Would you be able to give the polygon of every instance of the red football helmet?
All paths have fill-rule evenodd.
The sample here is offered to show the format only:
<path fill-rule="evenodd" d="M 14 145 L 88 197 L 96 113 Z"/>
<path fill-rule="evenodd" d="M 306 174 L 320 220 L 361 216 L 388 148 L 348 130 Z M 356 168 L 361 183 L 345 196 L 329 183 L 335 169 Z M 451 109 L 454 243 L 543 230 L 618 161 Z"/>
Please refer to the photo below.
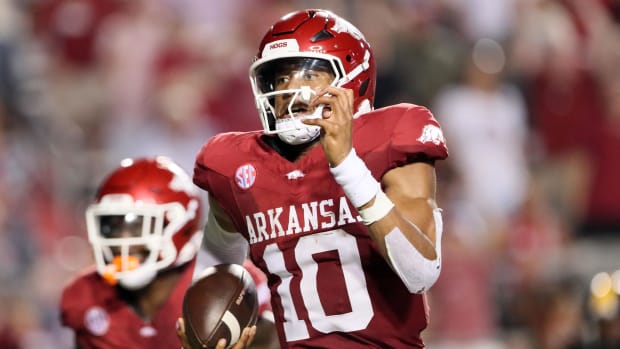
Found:
<path fill-rule="evenodd" d="M 118 283 L 128 289 L 138 289 L 144 287 L 153 280 L 159 271 L 184 264 L 193 259 L 200 247 L 202 236 L 200 224 L 201 203 L 198 191 L 191 179 L 180 167 L 164 156 L 145 159 L 125 159 L 105 180 L 100 187 L 94 203 L 89 206 L 86 212 L 86 218 L 89 241 L 92 245 L 98 273 L 112 284 Z"/>
<path fill-rule="evenodd" d="M 317 9 L 308 9 L 287 14 L 275 23 L 262 39 L 256 59 L 249 71 L 252 87 L 264 130 L 266 134 L 278 134 L 283 140 L 293 144 L 303 143 L 318 137 L 318 127 L 304 125 L 298 120 L 310 117 L 320 117 L 320 110 L 309 115 L 307 111 L 297 106 L 308 101 L 314 92 L 310 86 L 295 86 L 299 88 L 278 89 L 278 80 L 285 69 L 294 70 L 296 75 L 308 70 L 329 72 L 333 78 L 330 85 L 352 89 L 354 93 L 354 112 L 356 116 L 372 109 L 374 100 L 376 77 L 375 60 L 370 46 L 360 31 L 349 22 L 329 11 Z M 292 96 L 286 109 L 288 118 L 283 118 L 283 113 L 276 108 L 276 99 L 284 94 Z M 282 133 L 291 133 L 289 137 L 283 138 Z M 278 125 L 283 120 L 284 126 Z"/>

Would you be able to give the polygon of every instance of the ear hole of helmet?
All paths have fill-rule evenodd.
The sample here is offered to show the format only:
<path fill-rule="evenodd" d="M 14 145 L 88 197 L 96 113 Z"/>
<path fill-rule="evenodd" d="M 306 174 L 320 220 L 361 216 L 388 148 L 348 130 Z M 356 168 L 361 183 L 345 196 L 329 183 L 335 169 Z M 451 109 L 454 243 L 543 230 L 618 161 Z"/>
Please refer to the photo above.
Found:
<path fill-rule="evenodd" d="M 359 96 L 361 96 L 365 95 L 366 92 L 370 82 L 370 79 L 367 79 L 362 82 L 362 83 L 359 90 Z"/>

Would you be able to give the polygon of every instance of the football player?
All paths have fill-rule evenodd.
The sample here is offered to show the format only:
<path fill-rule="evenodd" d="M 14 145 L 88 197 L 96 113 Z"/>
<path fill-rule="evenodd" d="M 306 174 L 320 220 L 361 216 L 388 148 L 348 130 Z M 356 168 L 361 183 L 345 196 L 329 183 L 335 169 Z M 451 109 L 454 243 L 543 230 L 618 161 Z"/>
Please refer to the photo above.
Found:
<path fill-rule="evenodd" d="M 86 215 L 88 238 L 94 253 L 95 266 L 79 274 L 65 286 L 61 300 L 61 311 L 62 323 L 74 331 L 76 348 L 165 348 L 178 349 L 181 345 L 175 332 L 176 320 L 181 314 L 183 297 L 192 280 L 196 257 L 202 237 L 201 224 L 201 201 L 198 188 L 193 184 L 190 176 L 167 157 L 125 159 L 101 184 L 94 202 L 87 208 Z M 251 270 L 258 288 L 265 287 L 259 280 L 260 275 Z M 269 300 L 263 297 L 261 307 L 263 311 Z"/>
<path fill-rule="evenodd" d="M 220 134 L 210 139 L 198 153 L 194 173 L 194 182 L 209 193 L 210 211 L 206 226 L 203 246 L 224 262 L 240 263 L 248 252 L 253 262 L 267 274 L 276 326 L 282 348 L 424 348 L 421 332 L 427 327 L 429 313 L 425 293 L 435 282 L 441 271 L 442 214 L 435 201 L 436 181 L 434 163 L 448 156 L 446 144 L 439 124 L 426 107 L 405 103 L 378 109 L 373 108 L 375 88 L 375 61 L 371 47 L 359 30 L 344 19 L 329 11 L 310 9 L 287 14 L 270 27 L 260 44 L 256 60 L 250 67 L 250 79 L 263 127 L 263 131 Z M 253 334 L 249 329 L 234 348 L 243 348 Z"/>

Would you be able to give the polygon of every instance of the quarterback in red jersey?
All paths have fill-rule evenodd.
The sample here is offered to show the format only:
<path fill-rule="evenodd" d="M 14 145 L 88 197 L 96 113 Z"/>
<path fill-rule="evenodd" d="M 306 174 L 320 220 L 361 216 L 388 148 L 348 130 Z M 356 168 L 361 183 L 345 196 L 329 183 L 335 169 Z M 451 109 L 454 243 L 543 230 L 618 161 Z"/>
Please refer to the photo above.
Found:
<path fill-rule="evenodd" d="M 375 62 L 371 48 L 357 28 L 337 15 L 325 10 L 302 10 L 284 16 L 271 27 L 261 42 L 256 60 L 250 68 L 250 78 L 264 131 L 220 134 L 210 139 L 197 156 L 193 181 L 209 193 L 210 212 L 202 245 L 225 262 L 239 263 L 248 253 L 252 261 L 267 274 L 275 321 L 282 348 L 424 348 L 421 333 L 428 324 L 428 308 L 424 293 L 433 285 L 440 273 L 442 217 L 435 201 L 436 182 L 434 162 L 448 157 L 447 147 L 439 124 L 426 108 L 411 104 L 401 104 L 374 110 Z M 234 348 L 243 348 L 247 341 L 241 340 Z"/>
<path fill-rule="evenodd" d="M 80 348 L 166 348 L 177 349 L 182 345 L 174 332 L 176 319 L 181 315 L 183 296 L 192 281 L 196 255 L 199 249 L 202 235 L 200 224 L 201 201 L 198 190 L 187 173 L 165 156 L 155 158 L 127 159 L 105 179 L 100 187 L 94 203 L 87 208 L 86 216 L 89 241 L 93 248 L 96 265 L 78 275 L 64 287 L 61 302 L 62 323 L 74 331 L 76 346 Z M 245 263 L 245 267 L 251 272 L 259 290 L 267 287 L 263 275 L 255 271 L 251 263 Z M 269 297 L 262 296 L 259 300 L 262 312 L 270 311 Z"/>

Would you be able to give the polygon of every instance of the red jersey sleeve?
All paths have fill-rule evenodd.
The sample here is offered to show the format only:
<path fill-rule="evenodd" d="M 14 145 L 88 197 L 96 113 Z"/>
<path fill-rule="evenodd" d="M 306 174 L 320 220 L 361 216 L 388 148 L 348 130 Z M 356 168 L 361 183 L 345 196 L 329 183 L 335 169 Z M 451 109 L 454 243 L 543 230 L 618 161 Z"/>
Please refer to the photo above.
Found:
<path fill-rule="evenodd" d="M 429 110 L 423 107 L 411 104 L 400 104 L 379 109 L 364 115 L 356 123 L 354 131 L 354 146 L 358 154 L 365 162 L 378 181 L 390 169 L 421 161 L 432 161 L 445 159 L 448 155 L 448 151 L 441 127 Z"/>
<path fill-rule="evenodd" d="M 61 321 L 64 326 L 71 328 L 78 331 L 84 327 L 84 314 L 89 305 L 92 304 L 92 290 L 90 286 L 96 277 L 95 270 L 89 270 L 78 275 L 67 284 L 63 290 L 60 303 L 60 311 Z"/>
<path fill-rule="evenodd" d="M 408 105 L 396 123 L 393 132 L 391 140 L 391 147 L 393 151 L 402 153 L 409 157 L 423 156 L 429 160 L 438 160 L 445 159 L 448 155 L 448 151 L 441 127 L 430 111 L 425 107 L 414 105 Z"/>
<path fill-rule="evenodd" d="M 233 218 L 237 216 L 232 210 L 233 205 L 236 201 L 233 188 L 239 187 L 235 184 L 239 175 L 237 171 L 242 164 L 254 162 L 266 162 L 267 150 L 262 148 L 266 146 L 257 140 L 262 132 L 232 132 L 219 134 L 211 138 L 202 148 L 196 158 L 193 176 L 193 180 L 196 185 L 209 193 L 209 196 L 216 200 L 233 220 L 238 231 L 243 231 L 243 226 Z"/>

